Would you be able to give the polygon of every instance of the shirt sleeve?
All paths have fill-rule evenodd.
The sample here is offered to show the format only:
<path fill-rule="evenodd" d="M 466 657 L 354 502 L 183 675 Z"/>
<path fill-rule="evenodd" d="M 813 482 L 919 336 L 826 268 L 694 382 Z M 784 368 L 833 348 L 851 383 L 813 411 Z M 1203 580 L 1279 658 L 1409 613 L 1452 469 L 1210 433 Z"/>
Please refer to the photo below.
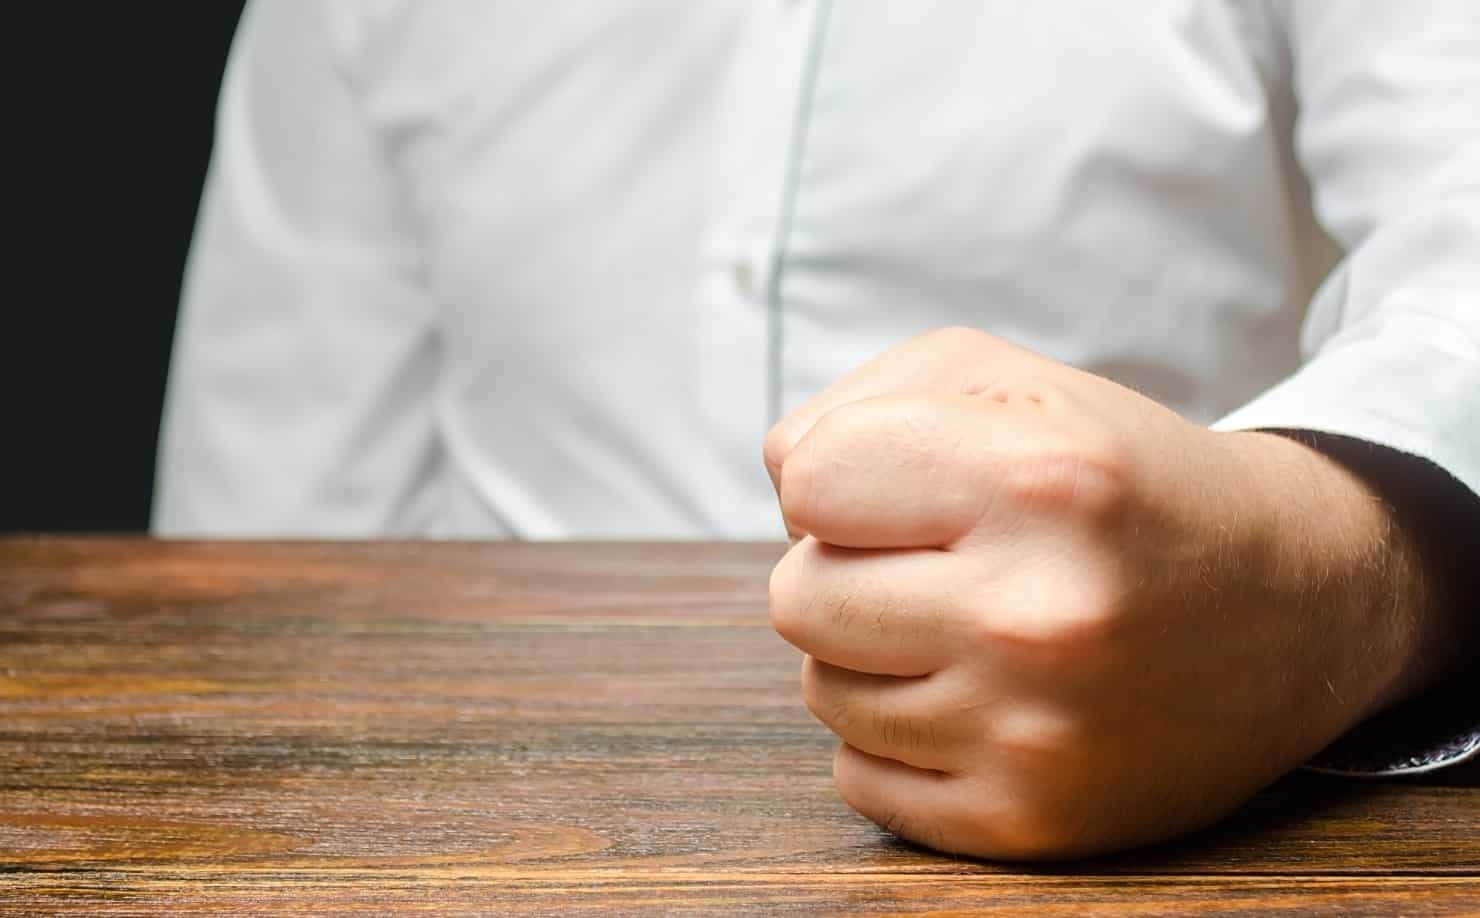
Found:
<path fill-rule="evenodd" d="M 235 38 L 218 107 L 216 141 L 186 273 L 161 437 L 152 528 L 162 534 L 358 536 L 423 532 L 436 527 L 438 448 L 431 402 L 438 366 L 434 304 L 426 289 L 415 222 L 390 156 L 364 113 L 345 57 L 354 32 L 346 11 L 308 0 L 262 0 L 249 3 Z"/>
<path fill-rule="evenodd" d="M 1315 215 L 1345 255 L 1315 295 L 1302 332 L 1303 365 L 1296 373 L 1214 425 L 1218 429 L 1296 429 L 1357 438 L 1430 461 L 1451 475 L 1459 497 L 1480 494 L 1480 18 L 1471 0 L 1275 2 L 1270 8 L 1286 40 L 1298 112 L 1294 151 L 1311 184 Z M 1428 769 L 1480 756 L 1480 699 L 1469 691 L 1415 711 L 1411 706 L 1365 724 L 1315 763 L 1330 770 L 1370 774 L 1394 774 Z"/>

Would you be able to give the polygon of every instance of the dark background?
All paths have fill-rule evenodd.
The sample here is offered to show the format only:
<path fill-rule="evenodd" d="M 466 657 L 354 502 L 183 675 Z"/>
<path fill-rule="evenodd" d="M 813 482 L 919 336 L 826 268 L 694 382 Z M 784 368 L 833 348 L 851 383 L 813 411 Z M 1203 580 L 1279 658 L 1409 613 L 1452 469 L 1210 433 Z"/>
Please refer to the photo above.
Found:
<path fill-rule="evenodd" d="M 208 159 L 220 78 L 241 2 L 178 0 L 158 3 L 39 4 L 6 14 L 13 100 L 6 121 L 8 191 L 5 211 L 11 242 L 5 268 L 19 273 L 7 283 L 0 401 L 0 530 L 137 530 L 147 528 L 158 426 L 182 269 Z"/>

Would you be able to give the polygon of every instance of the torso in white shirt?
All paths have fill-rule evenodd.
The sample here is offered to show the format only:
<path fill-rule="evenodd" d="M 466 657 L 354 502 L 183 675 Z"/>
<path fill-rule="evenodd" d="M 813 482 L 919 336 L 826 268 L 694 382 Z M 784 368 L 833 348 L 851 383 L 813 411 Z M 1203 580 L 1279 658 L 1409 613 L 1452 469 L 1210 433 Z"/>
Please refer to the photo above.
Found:
<path fill-rule="evenodd" d="M 1312 227 L 1303 184 L 1289 154 L 1292 111 L 1281 58 L 1253 3 L 1174 0 L 1128 4 L 957 2 L 614 2 L 344 4 L 327 21 L 337 64 L 401 183 L 420 237 L 423 281 L 436 308 L 440 352 L 434 411 L 440 455 L 419 474 L 437 476 L 436 497 L 414 524 L 444 535 L 591 536 L 775 536 L 781 531 L 758 451 L 768 424 L 844 372 L 904 338 L 939 325 L 968 324 L 1133 386 L 1204 422 L 1235 408 L 1297 367 L 1300 317 L 1330 253 Z"/>

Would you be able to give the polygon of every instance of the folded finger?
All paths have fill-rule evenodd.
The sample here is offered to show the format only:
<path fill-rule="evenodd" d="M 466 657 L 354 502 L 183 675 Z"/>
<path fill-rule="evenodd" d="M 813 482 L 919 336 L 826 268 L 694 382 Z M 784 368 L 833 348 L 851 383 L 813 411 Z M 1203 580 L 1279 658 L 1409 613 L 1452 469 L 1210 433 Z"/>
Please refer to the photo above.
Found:
<path fill-rule="evenodd" d="M 972 531 L 993 506 L 1005 476 L 1024 464 L 1021 458 L 1038 445 L 1020 412 L 993 400 L 960 396 L 891 395 L 850 403 L 824 415 L 788 456 L 781 473 L 781 509 L 789 527 L 834 545 L 856 548 L 948 547 Z"/>
<path fill-rule="evenodd" d="M 839 379 L 777 423 L 766 436 L 763 452 L 765 464 L 779 491 L 780 469 L 797 442 L 825 415 L 836 408 L 852 402 L 890 394 L 956 394 L 981 392 L 999 379 L 1041 369 L 1047 361 L 1039 355 L 982 332 L 963 328 L 946 328 L 922 334 L 879 355 Z"/>
<path fill-rule="evenodd" d="M 865 551 L 837 548 L 808 536 L 792 547 L 773 572 L 770 587 L 770 620 L 780 635 L 802 651 L 828 663 L 859 672 L 898 676 L 919 676 L 934 672 L 950 660 L 968 623 L 954 585 L 967 581 L 963 558 L 937 550 Z"/>
<path fill-rule="evenodd" d="M 974 812 L 972 797 L 976 789 L 967 779 L 942 771 L 918 768 L 890 758 L 873 755 L 843 742 L 834 759 L 834 780 L 840 795 L 849 806 L 887 831 L 911 841 L 945 852 L 985 853 L 983 833 Z"/>
<path fill-rule="evenodd" d="M 837 667 L 809 656 L 804 659 L 802 677 L 803 696 L 810 711 L 845 743 L 870 754 L 896 760 L 922 769 L 947 770 L 960 764 L 958 751 L 964 746 L 960 723 L 942 715 L 951 708 L 940 698 L 943 689 L 937 676 L 907 678 L 861 673 Z"/>

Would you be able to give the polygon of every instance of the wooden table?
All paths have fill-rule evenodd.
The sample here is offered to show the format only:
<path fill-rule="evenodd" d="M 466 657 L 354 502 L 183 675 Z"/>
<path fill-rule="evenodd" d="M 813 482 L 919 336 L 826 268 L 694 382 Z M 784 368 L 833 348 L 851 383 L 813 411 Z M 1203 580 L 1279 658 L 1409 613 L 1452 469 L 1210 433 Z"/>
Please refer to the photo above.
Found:
<path fill-rule="evenodd" d="M 846 809 L 830 788 L 831 739 L 799 703 L 798 656 L 768 629 L 764 589 L 777 546 L 177 543 L 138 540 L 0 538 L 0 911 L 86 910 L 113 914 L 416 911 L 499 914 L 835 913 L 996 911 L 1050 915 L 1219 913 L 1480 914 L 1480 778 L 1473 769 L 1420 782 L 1364 783 L 1297 775 L 1269 790 L 1226 826 L 1178 844 L 1106 860 L 1044 868 L 992 865 L 939 856 L 896 841 Z"/>

